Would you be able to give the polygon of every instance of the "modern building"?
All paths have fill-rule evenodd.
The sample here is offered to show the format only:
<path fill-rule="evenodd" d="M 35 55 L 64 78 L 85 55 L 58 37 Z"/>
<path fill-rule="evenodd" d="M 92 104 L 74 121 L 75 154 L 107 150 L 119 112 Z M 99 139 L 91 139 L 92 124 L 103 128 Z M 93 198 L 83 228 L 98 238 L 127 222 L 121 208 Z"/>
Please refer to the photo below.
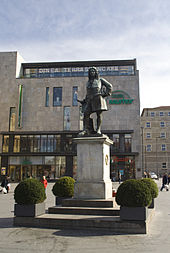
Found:
<path fill-rule="evenodd" d="M 73 140 L 77 135 L 83 126 L 81 106 L 77 101 L 77 95 L 80 100 L 84 98 L 86 93 L 86 83 L 88 79 L 88 67 L 96 66 L 101 76 L 113 84 L 113 91 L 111 96 L 107 100 L 109 110 L 103 114 L 102 132 L 108 135 L 115 142 L 111 147 L 111 177 L 115 179 L 120 171 L 123 179 L 127 178 L 140 177 L 142 172 L 140 151 L 141 147 L 140 128 L 139 74 L 136 65 L 136 59 L 126 60 L 92 61 L 58 62 L 26 63 L 18 52 L 0 52 L 0 92 L 1 96 L 0 105 L 0 146 L 1 168 L 1 175 L 9 175 L 13 181 L 18 181 L 30 176 L 37 178 L 44 174 L 50 178 L 56 178 L 66 174 L 76 178 L 77 158 L 76 145 Z"/>
<path fill-rule="evenodd" d="M 155 172 L 156 174 L 161 175 L 165 173 L 165 172 L 170 173 L 170 106 L 159 106 L 161 107 L 151 108 L 144 108 L 141 115 L 141 128 L 143 144 L 142 154 L 143 160 L 142 158 L 144 170 L 148 172 Z"/>

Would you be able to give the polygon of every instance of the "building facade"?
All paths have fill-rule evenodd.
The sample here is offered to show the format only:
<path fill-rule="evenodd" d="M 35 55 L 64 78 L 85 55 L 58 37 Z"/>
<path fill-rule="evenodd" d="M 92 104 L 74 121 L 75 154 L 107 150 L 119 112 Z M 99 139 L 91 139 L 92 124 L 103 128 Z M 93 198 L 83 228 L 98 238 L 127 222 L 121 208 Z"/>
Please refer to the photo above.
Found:
<path fill-rule="evenodd" d="M 0 52 L 0 94 L 1 92 L 0 109 L 1 120 L 0 129 L 0 139 L 1 175 L 8 174 L 13 181 L 19 181 L 30 176 L 38 178 L 44 174 L 48 177 L 52 179 L 66 175 L 72 176 L 76 178 L 77 158 L 76 146 L 73 140 L 82 129 L 83 125 L 83 117 L 81 109 L 81 105 L 77 102 L 77 97 L 81 100 L 85 97 L 86 91 L 86 83 L 88 79 L 88 68 L 94 65 L 98 69 L 100 76 L 112 83 L 113 87 L 112 95 L 107 99 L 108 111 L 103 113 L 102 132 L 108 135 L 115 142 L 111 147 L 111 176 L 115 181 L 120 171 L 123 179 L 137 177 L 141 177 L 141 160 L 140 151 L 141 147 L 140 126 L 139 74 L 136 65 L 136 59 L 128 60 L 92 61 L 66 62 L 26 63 L 19 54 L 18 52 Z"/>
<path fill-rule="evenodd" d="M 161 107 L 151 108 L 147 108 L 143 109 L 141 116 L 141 132 L 143 145 L 142 152 L 142 158 L 143 156 L 142 162 L 144 170 L 148 172 L 154 172 L 158 175 L 163 175 L 166 171 L 169 175 L 170 171 L 170 106 L 159 106 Z"/>

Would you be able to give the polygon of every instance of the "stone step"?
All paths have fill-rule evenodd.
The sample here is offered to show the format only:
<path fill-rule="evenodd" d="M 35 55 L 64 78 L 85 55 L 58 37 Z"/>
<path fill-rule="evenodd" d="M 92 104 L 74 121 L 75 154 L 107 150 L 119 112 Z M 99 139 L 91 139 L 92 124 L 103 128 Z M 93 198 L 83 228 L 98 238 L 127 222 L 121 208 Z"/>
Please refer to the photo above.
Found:
<path fill-rule="evenodd" d="M 110 216 L 82 215 L 77 215 L 57 214 L 45 214 L 40 216 L 34 217 L 14 217 L 14 226 L 31 227 L 47 228 L 54 229 L 72 229 L 85 230 L 89 231 L 90 230 L 94 230 L 105 233 L 118 234 L 146 234 L 147 232 L 147 227 L 148 225 L 146 221 L 134 221 L 136 222 L 121 221 L 119 216 L 113 216 L 115 217 Z"/>
<path fill-rule="evenodd" d="M 48 209 L 48 213 L 53 214 L 70 214 L 87 215 L 95 215 L 112 216 L 119 216 L 120 210 L 120 208 L 102 208 L 80 207 L 68 207 L 58 206 L 54 206 L 49 208 Z"/>
<path fill-rule="evenodd" d="M 107 199 L 75 199 L 69 198 L 71 199 L 63 199 L 62 202 L 62 206 L 67 207 L 88 207 L 105 208 L 114 208 L 112 207 L 116 206 L 115 198 Z"/>

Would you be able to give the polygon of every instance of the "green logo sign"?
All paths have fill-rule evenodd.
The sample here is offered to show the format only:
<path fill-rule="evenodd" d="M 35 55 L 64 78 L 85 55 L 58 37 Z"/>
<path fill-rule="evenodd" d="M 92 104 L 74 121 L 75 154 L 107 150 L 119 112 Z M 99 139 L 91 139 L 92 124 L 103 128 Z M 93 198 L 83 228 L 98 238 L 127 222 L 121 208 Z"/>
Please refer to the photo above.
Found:
<path fill-rule="evenodd" d="M 133 99 L 125 92 L 121 90 L 115 90 L 117 91 L 113 91 L 110 99 L 109 100 L 109 104 L 115 104 L 113 105 L 124 104 L 133 104 L 131 103 L 135 100 Z"/>

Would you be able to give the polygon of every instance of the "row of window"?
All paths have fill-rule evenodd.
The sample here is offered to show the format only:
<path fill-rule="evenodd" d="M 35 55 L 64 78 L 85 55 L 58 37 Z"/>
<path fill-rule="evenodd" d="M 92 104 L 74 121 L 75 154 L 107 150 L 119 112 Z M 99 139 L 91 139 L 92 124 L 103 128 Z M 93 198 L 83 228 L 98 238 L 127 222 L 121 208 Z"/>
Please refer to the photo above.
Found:
<path fill-rule="evenodd" d="M 151 152 L 152 150 L 152 145 L 151 144 L 147 144 L 146 146 L 146 150 L 147 152 Z M 166 145 L 167 144 L 161 144 L 161 151 L 166 151 L 167 150 Z"/>
<path fill-rule="evenodd" d="M 62 87 L 53 87 L 53 104 L 54 108 L 56 106 L 62 106 Z M 74 106 L 78 106 L 77 95 L 78 97 L 78 87 L 76 86 L 75 85 L 72 89 L 72 105 Z M 46 87 L 45 105 L 47 108 L 49 105 L 49 87 Z"/>
<path fill-rule="evenodd" d="M 165 139 L 166 137 L 166 133 L 165 132 L 161 132 L 159 137 L 157 138 L 160 138 Z M 146 138 L 148 139 L 152 138 L 152 137 L 151 133 L 147 132 L 149 133 L 146 133 Z"/>
<path fill-rule="evenodd" d="M 88 71 L 89 67 L 64 67 L 60 68 L 25 68 L 24 71 L 23 76 L 27 78 L 38 78 L 65 77 L 71 77 L 84 76 L 88 76 Z M 100 75 L 105 76 L 126 75 L 134 75 L 135 73 L 135 67 L 132 65 L 126 66 L 103 66 L 97 67 L 97 71 L 98 70 Z"/>
<path fill-rule="evenodd" d="M 166 123 L 163 121 L 160 122 L 160 127 L 163 127 L 161 128 L 166 127 Z M 151 128 L 151 122 L 146 122 L 146 128 Z M 169 125 L 168 124 L 170 123 L 167 123 L 168 127 Z"/>
<path fill-rule="evenodd" d="M 76 145 L 73 141 L 73 138 L 77 136 L 76 135 L 68 134 L 59 134 L 53 135 L 47 134 L 49 135 L 4 135 L 3 138 L 2 152 L 5 153 L 11 152 L 16 153 L 39 153 L 44 152 L 71 153 L 75 153 L 76 151 Z M 131 142 L 132 144 L 131 135 L 129 134 L 108 134 L 110 138 L 114 141 L 113 145 L 111 145 L 111 151 L 114 152 L 126 152 L 130 153 L 131 151 Z"/>
<path fill-rule="evenodd" d="M 158 114 L 160 117 L 165 116 L 170 116 L 170 112 L 165 112 L 161 111 L 159 112 L 150 112 L 150 116 L 153 117 L 157 116 Z"/>
<path fill-rule="evenodd" d="M 66 106 L 64 107 L 63 108 L 63 130 L 67 131 L 71 130 L 71 108 L 70 106 Z M 12 108 L 14 107 L 10 108 L 9 123 L 9 131 L 15 131 L 16 119 L 16 108 Z M 82 130 L 83 128 L 83 117 L 82 108 L 80 105 L 79 110 L 79 129 Z M 11 112 L 12 110 L 12 114 Z"/>

